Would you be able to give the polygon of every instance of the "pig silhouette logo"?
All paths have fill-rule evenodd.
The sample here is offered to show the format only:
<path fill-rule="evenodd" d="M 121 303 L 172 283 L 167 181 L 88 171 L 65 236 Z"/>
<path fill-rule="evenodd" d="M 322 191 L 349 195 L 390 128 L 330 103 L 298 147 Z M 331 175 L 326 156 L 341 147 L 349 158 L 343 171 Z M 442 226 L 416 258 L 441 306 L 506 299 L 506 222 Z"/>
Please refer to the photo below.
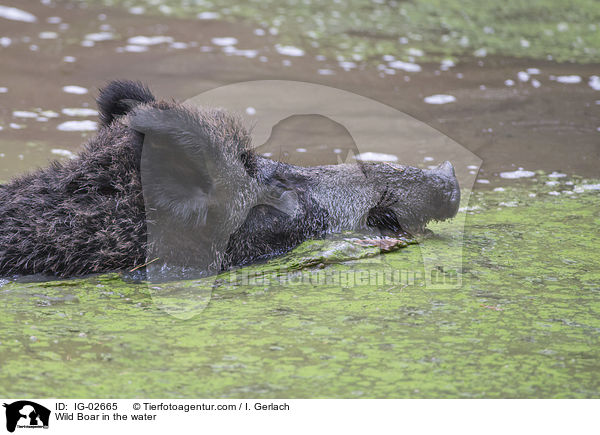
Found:
<path fill-rule="evenodd" d="M 2 404 L 6 409 L 6 427 L 9 432 L 14 432 L 16 428 L 48 428 L 50 415 L 51 411 L 45 407 L 34 402 L 22 400 L 23 401 L 17 401 L 10 404 Z"/>

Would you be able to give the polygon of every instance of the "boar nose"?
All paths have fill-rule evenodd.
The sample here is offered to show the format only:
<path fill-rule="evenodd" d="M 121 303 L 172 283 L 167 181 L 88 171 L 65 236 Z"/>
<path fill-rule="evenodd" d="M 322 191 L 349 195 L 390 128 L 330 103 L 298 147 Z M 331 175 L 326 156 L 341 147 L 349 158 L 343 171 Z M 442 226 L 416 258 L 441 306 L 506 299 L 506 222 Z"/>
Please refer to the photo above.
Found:
<path fill-rule="evenodd" d="M 450 177 L 455 177 L 454 167 L 453 166 L 449 161 L 444 161 L 446 162 L 441 163 L 436 169 L 437 172 L 441 173 Z"/>
<path fill-rule="evenodd" d="M 458 210 L 460 202 L 460 189 L 458 181 L 456 177 L 453 165 L 448 160 L 439 165 L 433 171 L 447 180 L 449 184 L 445 193 L 446 203 L 445 211 L 446 217 L 454 217 Z"/>

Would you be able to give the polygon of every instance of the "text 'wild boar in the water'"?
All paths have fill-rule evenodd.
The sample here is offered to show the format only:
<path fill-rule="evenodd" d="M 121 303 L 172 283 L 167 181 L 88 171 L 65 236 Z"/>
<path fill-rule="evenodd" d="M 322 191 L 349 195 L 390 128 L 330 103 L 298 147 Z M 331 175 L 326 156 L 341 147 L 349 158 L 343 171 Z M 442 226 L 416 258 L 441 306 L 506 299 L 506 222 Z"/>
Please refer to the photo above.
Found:
<path fill-rule="evenodd" d="M 138 82 L 116 81 L 102 89 L 98 98 L 101 124 L 98 134 L 90 140 L 76 158 L 16 178 L 0 188 L 0 275 L 49 274 L 63 277 L 130 269 L 152 260 L 161 267 L 190 268 L 208 274 L 270 258 L 288 251 L 305 240 L 343 231 L 421 232 L 429 221 L 449 219 L 456 215 L 460 200 L 460 189 L 452 166 L 448 161 L 433 169 L 421 169 L 388 163 L 361 163 L 303 167 L 272 160 L 253 152 L 250 135 L 238 118 L 222 110 L 197 108 L 173 102 L 157 101 L 148 88 Z"/>

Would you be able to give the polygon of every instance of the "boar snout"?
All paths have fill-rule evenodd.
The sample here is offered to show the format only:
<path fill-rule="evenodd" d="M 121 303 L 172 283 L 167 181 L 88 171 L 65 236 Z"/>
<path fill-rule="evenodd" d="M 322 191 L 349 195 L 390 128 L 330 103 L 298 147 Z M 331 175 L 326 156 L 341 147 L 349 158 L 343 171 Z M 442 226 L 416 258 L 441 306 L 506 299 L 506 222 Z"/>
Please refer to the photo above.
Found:
<path fill-rule="evenodd" d="M 441 196 L 437 209 L 438 212 L 436 218 L 440 220 L 452 218 L 457 214 L 460 202 L 460 189 L 458 180 L 455 174 L 454 167 L 449 161 L 445 161 L 436 168 L 430 171 L 434 175 L 433 180 Z"/>

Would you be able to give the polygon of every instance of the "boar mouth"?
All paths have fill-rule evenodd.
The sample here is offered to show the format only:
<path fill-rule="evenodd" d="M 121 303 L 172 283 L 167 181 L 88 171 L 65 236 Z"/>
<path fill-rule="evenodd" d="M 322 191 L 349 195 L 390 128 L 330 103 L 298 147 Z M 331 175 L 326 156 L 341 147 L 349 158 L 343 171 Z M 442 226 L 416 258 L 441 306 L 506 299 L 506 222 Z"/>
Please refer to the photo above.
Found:
<path fill-rule="evenodd" d="M 416 236 L 424 234 L 430 231 L 426 227 L 427 223 L 432 219 L 417 219 L 409 221 L 404 221 L 401 223 L 395 211 L 389 207 L 376 206 L 370 210 L 367 216 L 367 224 L 369 227 L 376 228 L 384 235 L 392 237 L 399 236 Z"/>
<path fill-rule="evenodd" d="M 423 182 L 424 188 L 410 193 L 410 198 L 414 197 L 414 201 L 408 202 L 405 194 L 398 194 L 398 190 L 387 186 L 384 190 L 376 206 L 370 209 L 367 215 L 366 223 L 370 227 L 376 228 L 387 235 L 407 235 L 415 236 L 432 233 L 425 226 L 431 221 L 443 221 L 455 217 L 458 212 L 461 195 L 459 184 L 451 162 L 446 161 L 435 168 L 422 171 L 427 181 Z"/>
<path fill-rule="evenodd" d="M 419 236 L 433 233 L 425 226 L 432 221 L 444 221 L 455 217 L 457 213 L 460 200 L 460 191 L 457 185 L 456 188 L 444 195 L 444 199 L 441 204 L 430 207 L 428 211 L 422 211 L 411 210 L 399 206 L 396 202 L 392 204 L 380 204 L 370 209 L 367 215 L 366 223 L 369 227 L 378 229 L 383 235 L 392 236 Z"/>

